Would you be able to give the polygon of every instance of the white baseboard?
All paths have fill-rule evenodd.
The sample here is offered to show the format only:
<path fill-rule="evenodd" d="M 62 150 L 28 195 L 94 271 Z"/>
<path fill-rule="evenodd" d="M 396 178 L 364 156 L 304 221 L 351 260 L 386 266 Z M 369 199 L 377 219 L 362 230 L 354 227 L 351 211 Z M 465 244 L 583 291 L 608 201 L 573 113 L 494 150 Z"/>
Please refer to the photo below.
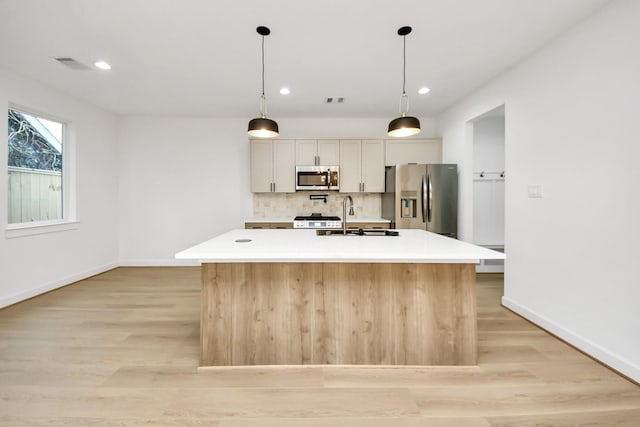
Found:
<path fill-rule="evenodd" d="M 577 348 L 592 357 L 637 382 L 640 382 L 640 365 L 616 354 L 581 336 L 566 328 L 552 320 L 531 310 L 503 295 L 502 302 L 504 306 Z"/>
<path fill-rule="evenodd" d="M 110 263 L 80 273 L 71 275 L 42 285 L 0 298 L 0 308 L 8 306 L 25 300 L 50 291 L 110 270 L 119 266 L 117 263 Z"/>
<path fill-rule="evenodd" d="M 200 266 L 200 262 L 197 260 L 173 259 L 130 259 L 126 260 L 121 260 L 118 266 L 125 267 L 153 267 L 176 266 Z"/>

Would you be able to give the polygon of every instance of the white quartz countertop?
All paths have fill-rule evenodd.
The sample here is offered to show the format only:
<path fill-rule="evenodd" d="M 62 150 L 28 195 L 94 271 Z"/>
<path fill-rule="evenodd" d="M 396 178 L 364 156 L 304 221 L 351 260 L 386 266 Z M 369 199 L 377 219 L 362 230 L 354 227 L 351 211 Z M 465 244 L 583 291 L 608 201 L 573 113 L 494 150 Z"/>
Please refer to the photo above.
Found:
<path fill-rule="evenodd" d="M 269 217 L 263 218 L 254 217 L 246 219 L 245 218 L 245 223 L 267 223 L 284 222 L 288 222 L 292 223 L 293 221 L 293 217 L 289 217 L 285 218 L 281 217 L 280 218 L 274 217 Z"/>
<path fill-rule="evenodd" d="M 347 222 L 348 223 L 364 223 L 362 222 L 371 223 L 388 223 L 391 221 L 390 220 L 382 218 L 366 218 L 348 217 Z"/>
<path fill-rule="evenodd" d="M 245 220 L 246 223 L 264 223 L 287 222 L 293 222 L 295 218 L 291 217 L 285 218 L 279 218 L 273 217 L 263 218 L 254 217 L 246 219 Z M 349 217 L 347 222 L 360 223 L 364 222 L 373 223 L 389 223 L 390 220 L 382 218 L 363 218 Z"/>
<path fill-rule="evenodd" d="M 192 259 L 204 262 L 359 262 L 394 263 L 476 263 L 483 259 L 505 259 L 505 254 L 422 230 L 400 229 L 398 236 L 317 236 L 315 230 L 287 229 L 235 229 L 177 253 L 175 257 L 179 259 Z"/>

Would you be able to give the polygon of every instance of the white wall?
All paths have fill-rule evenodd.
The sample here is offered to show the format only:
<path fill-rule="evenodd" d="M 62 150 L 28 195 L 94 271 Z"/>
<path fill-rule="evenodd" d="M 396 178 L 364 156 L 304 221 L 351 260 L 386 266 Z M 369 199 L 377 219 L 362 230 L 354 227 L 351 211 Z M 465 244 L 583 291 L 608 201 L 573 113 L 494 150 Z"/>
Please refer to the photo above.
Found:
<path fill-rule="evenodd" d="M 6 113 L 10 103 L 69 122 L 75 133 L 77 185 L 77 217 L 79 224 L 77 229 L 38 235 L 8 238 L 3 230 L 0 239 L 0 307 L 5 306 L 117 266 L 117 209 L 116 120 L 114 116 L 35 82 L 0 69 L 0 109 Z M 4 135 L 0 149 L 0 224 L 7 224 L 8 201 L 7 164 L 7 122 L 6 118 L 0 121 L 0 135 Z"/>
<path fill-rule="evenodd" d="M 253 216 L 252 197 L 250 190 L 250 158 L 248 137 L 246 133 L 247 119 L 224 119 L 161 117 L 123 117 L 119 123 L 120 230 L 119 235 L 120 260 L 122 265 L 178 265 L 186 262 L 173 260 L 176 252 L 234 228 L 243 228 L 245 219 Z M 385 138 L 389 119 L 298 119 L 277 118 L 282 138 L 347 137 L 364 137 Z M 420 120 L 423 127 L 420 137 L 434 136 L 434 120 L 428 118 Z"/>
<path fill-rule="evenodd" d="M 178 264 L 173 259 L 176 252 L 243 224 L 243 218 L 251 216 L 249 149 L 245 120 L 225 119 L 159 117 L 128 117 L 120 119 L 119 128 L 120 226 L 119 237 L 119 254 L 123 265 L 149 265 Z"/>
<path fill-rule="evenodd" d="M 461 167 L 461 206 L 468 207 L 471 202 L 471 141 L 468 121 L 502 104 L 506 104 L 506 241 L 507 253 L 504 304 L 634 379 L 640 382 L 640 309 L 640 271 L 637 267 L 640 211 L 640 170 L 637 166 L 640 150 L 637 127 L 640 93 L 640 56 L 636 45 L 640 35 L 640 2 L 632 0 L 613 1 L 595 15 L 438 117 L 438 128 L 443 136 L 445 161 L 458 162 Z M 527 186 L 533 184 L 544 185 L 544 198 L 527 198 Z M 468 210 L 462 209 L 461 229 L 468 230 L 471 219 Z"/>
<path fill-rule="evenodd" d="M 505 166 L 504 152 L 505 150 L 505 121 L 504 117 L 487 117 L 473 122 L 473 170 L 477 172 L 480 171 L 505 171 Z"/>
<path fill-rule="evenodd" d="M 357 119 L 349 118 L 335 118 L 277 119 L 281 133 L 279 137 L 284 138 L 370 138 L 389 139 L 387 132 L 389 122 L 395 117 L 387 118 L 361 118 Z M 428 138 L 437 136 L 435 132 L 435 118 L 431 117 L 420 117 L 421 132 L 410 139 Z"/>

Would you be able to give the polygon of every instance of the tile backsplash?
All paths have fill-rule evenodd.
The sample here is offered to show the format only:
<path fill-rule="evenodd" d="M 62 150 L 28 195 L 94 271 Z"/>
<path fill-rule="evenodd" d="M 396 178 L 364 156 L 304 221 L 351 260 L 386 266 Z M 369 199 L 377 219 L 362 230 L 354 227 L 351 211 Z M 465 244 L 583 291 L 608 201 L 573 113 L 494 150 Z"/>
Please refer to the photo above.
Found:
<path fill-rule="evenodd" d="M 253 216 L 257 218 L 292 218 L 298 215 L 309 215 L 313 213 L 320 213 L 324 215 L 331 215 L 342 216 L 342 201 L 347 194 L 343 193 L 323 192 L 298 192 L 294 193 L 253 193 Z M 354 218 L 381 218 L 381 195 L 376 193 L 352 193 L 354 204 Z M 320 200 L 311 200 L 309 195 L 324 195 L 327 194 L 327 202 Z"/>

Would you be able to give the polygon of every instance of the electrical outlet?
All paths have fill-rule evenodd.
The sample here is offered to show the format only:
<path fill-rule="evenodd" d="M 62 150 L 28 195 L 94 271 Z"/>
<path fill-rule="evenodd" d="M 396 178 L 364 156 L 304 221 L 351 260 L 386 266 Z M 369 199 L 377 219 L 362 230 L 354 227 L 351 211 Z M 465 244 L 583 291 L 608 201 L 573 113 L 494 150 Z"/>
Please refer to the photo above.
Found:
<path fill-rule="evenodd" d="M 528 198 L 542 198 L 543 196 L 543 186 L 541 185 L 529 185 L 528 188 Z"/>

